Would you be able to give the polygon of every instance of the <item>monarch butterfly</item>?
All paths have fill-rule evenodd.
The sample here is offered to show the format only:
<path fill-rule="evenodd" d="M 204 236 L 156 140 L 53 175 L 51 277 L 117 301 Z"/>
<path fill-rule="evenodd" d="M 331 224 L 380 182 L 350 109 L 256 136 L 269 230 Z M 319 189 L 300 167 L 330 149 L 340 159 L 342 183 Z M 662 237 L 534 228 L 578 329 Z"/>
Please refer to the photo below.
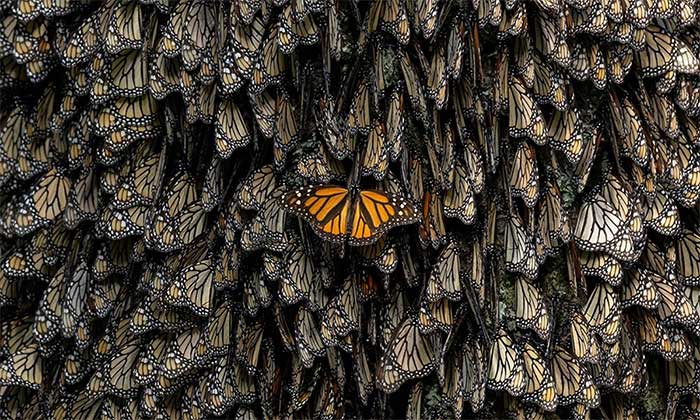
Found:
<path fill-rule="evenodd" d="M 206 411 L 215 415 L 222 415 L 234 405 L 234 386 L 231 379 L 232 373 L 232 367 L 231 358 L 227 356 L 219 357 L 212 370 L 204 377 L 200 381 L 199 389 L 202 396 L 202 403 Z"/>
<path fill-rule="evenodd" d="M 667 72 L 672 69 L 678 53 L 678 41 L 670 35 L 662 28 L 654 25 L 645 26 L 644 33 L 645 44 L 641 51 L 635 53 L 635 58 L 642 73 L 642 77 L 654 77 Z"/>
<path fill-rule="evenodd" d="M 668 374 L 669 385 L 671 389 L 681 393 L 689 392 L 696 385 L 698 378 L 698 367 L 697 362 L 699 354 L 697 343 L 693 344 L 689 360 L 673 360 L 669 361 L 668 366 L 669 371 Z"/>
<path fill-rule="evenodd" d="M 567 21 L 567 26 L 570 26 L 571 32 L 576 33 L 603 34 L 608 27 L 608 18 L 605 13 L 605 8 L 603 5 L 596 3 L 580 9 L 575 8 L 571 10 L 572 19 L 571 23 Z"/>
<path fill-rule="evenodd" d="M 233 396 L 236 401 L 239 401 L 244 404 L 252 404 L 257 398 L 255 387 L 254 376 L 245 370 L 238 364 L 233 364 L 231 379 L 233 387 Z"/>
<path fill-rule="evenodd" d="M 460 75 L 461 75 L 465 52 L 465 45 L 464 40 L 465 30 L 463 22 L 456 19 L 453 22 L 452 27 L 448 36 L 447 47 L 447 65 L 448 73 L 452 79 L 459 79 Z"/>
<path fill-rule="evenodd" d="M 612 256 L 603 252 L 592 252 L 582 251 L 580 255 L 580 260 L 582 271 L 585 275 L 596 276 L 601 278 L 613 286 L 617 286 L 621 283 L 623 276 L 622 264 L 619 260 Z"/>
<path fill-rule="evenodd" d="M 233 47 L 233 41 L 228 36 L 226 41 L 222 43 L 220 57 L 218 61 L 218 70 L 220 85 L 219 84 L 221 94 L 226 95 L 232 95 L 238 91 L 243 86 L 246 81 L 240 73 L 236 63 L 236 58 L 237 54 Z M 159 57 L 158 58 L 160 68 L 164 68 L 167 59 Z M 152 70 L 152 74 L 151 78 L 153 79 L 153 74 L 156 70 Z"/>
<path fill-rule="evenodd" d="M 538 182 L 539 178 L 537 161 L 534 148 L 526 142 L 521 142 L 519 145 L 515 154 L 514 161 L 510 178 L 511 191 L 513 196 L 522 198 L 526 205 L 531 208 L 535 207 L 539 193 L 539 186 Z"/>
<path fill-rule="evenodd" d="M 249 79 L 251 76 L 258 57 L 258 49 L 262 44 L 265 31 L 265 26 L 266 20 L 263 14 L 253 12 L 249 20 L 245 24 L 241 22 L 235 23 L 233 27 L 231 40 L 234 52 L 233 55 L 238 73 L 245 79 Z"/>
<path fill-rule="evenodd" d="M 370 368 L 365 348 L 360 342 L 353 350 L 354 364 L 354 376 L 357 384 L 358 394 L 363 405 L 367 405 L 374 390 L 374 376 Z"/>
<path fill-rule="evenodd" d="M 255 375 L 258 369 L 258 363 L 260 356 L 263 339 L 263 325 L 260 319 L 252 320 L 247 320 L 240 318 L 236 329 L 237 335 L 235 353 L 236 358 L 245 368 L 250 374 Z"/>
<path fill-rule="evenodd" d="M 119 96 L 136 97 L 143 95 L 146 91 L 148 87 L 148 64 L 146 53 L 138 49 L 133 49 L 120 53 L 110 62 L 108 75 L 108 79 L 105 92 L 100 92 L 98 98 Z M 92 93 L 97 93 L 94 84 Z"/>
<path fill-rule="evenodd" d="M 221 259 L 217 259 L 215 270 L 216 269 L 214 280 L 215 287 L 219 290 L 226 288 L 234 288 L 239 280 L 240 258 L 240 251 L 239 247 L 233 246 L 229 247 L 227 246 L 222 249 Z M 268 261 L 264 261 L 263 269 L 266 270 L 266 266 L 270 263 Z"/>
<path fill-rule="evenodd" d="M 620 305 L 618 295 L 610 285 L 606 283 L 598 283 L 594 287 L 583 310 L 584 316 L 592 331 L 600 335 L 603 340 L 608 343 L 614 342 L 619 335 L 621 326 L 620 321 Z"/>
<path fill-rule="evenodd" d="M 462 297 L 462 288 L 460 274 L 460 252 L 458 242 L 454 239 L 450 239 L 440 253 L 437 261 L 431 271 L 427 286 L 426 296 L 429 302 L 435 302 L 443 298 L 447 298 L 454 301 L 459 301 Z"/>
<path fill-rule="evenodd" d="M 662 190 L 657 190 L 653 197 L 653 201 L 647 199 L 645 219 L 646 224 L 658 232 L 670 236 L 677 236 L 680 232 L 680 220 L 677 207 L 673 202 Z"/>
<path fill-rule="evenodd" d="M 92 127 L 96 135 L 109 136 L 113 133 L 123 130 L 143 129 L 135 126 L 141 126 L 148 129 L 157 123 L 158 114 L 157 113 L 159 109 L 158 104 L 151 95 L 144 95 L 132 97 L 120 97 L 102 107 L 96 117 L 92 122 Z M 121 151 L 134 140 L 140 138 L 134 135 L 135 139 L 126 138 L 132 141 L 112 142 L 113 151 Z M 138 131 L 132 131 L 133 135 Z"/>
<path fill-rule="evenodd" d="M 445 243 L 447 239 L 447 235 L 443 215 L 443 202 L 436 187 L 434 186 L 430 188 L 434 191 L 424 191 L 423 198 L 422 214 L 423 218 L 422 223 L 419 227 L 419 239 L 424 246 L 431 245 L 436 249 L 441 245 Z"/>
<path fill-rule="evenodd" d="M 263 207 L 256 215 L 252 221 L 245 226 L 241 235 L 241 243 L 244 250 L 249 251 L 262 248 L 266 248 L 274 251 L 281 252 L 284 250 L 288 242 L 286 238 L 284 229 L 286 225 L 286 214 L 284 203 L 280 203 L 283 193 L 281 187 L 277 187 L 269 196 Z"/>
<path fill-rule="evenodd" d="M 288 65 L 287 57 L 281 53 L 281 47 L 277 40 L 280 26 L 278 23 L 272 29 L 262 43 L 262 49 L 254 66 L 250 77 L 251 83 L 249 86 L 250 93 L 257 96 L 271 84 L 279 84 L 287 69 Z"/>
<path fill-rule="evenodd" d="M 590 194 L 584 201 L 580 208 L 574 234 L 578 246 L 587 251 L 609 250 L 614 242 L 625 232 L 625 227 L 629 213 L 629 198 L 620 184 L 613 179 L 609 189 L 604 190 L 610 194 L 603 195 L 602 188 L 594 194 Z"/>
<path fill-rule="evenodd" d="M 426 334 L 431 333 L 437 329 L 438 329 L 448 334 L 455 322 L 453 306 L 449 299 L 444 298 L 433 302 L 423 302 L 419 308 L 418 319 L 420 324 L 419 327 L 421 333 Z"/>
<path fill-rule="evenodd" d="M 325 147 L 322 143 L 319 148 L 313 153 L 304 156 L 297 162 L 296 167 L 297 173 L 303 177 L 314 183 L 328 183 L 335 179 L 343 178 L 345 171 L 340 161 L 339 161 L 329 154 Z"/>
<path fill-rule="evenodd" d="M 527 402 L 531 401 L 537 404 L 545 410 L 552 411 L 557 407 L 558 398 L 555 389 L 553 377 L 547 365 L 533 345 L 527 342 L 523 345 L 523 360 L 524 372 L 527 384 L 523 396 L 523 400 Z"/>
<path fill-rule="evenodd" d="M 413 13 L 409 13 L 409 15 L 413 16 L 415 25 L 421 30 L 424 38 L 429 40 L 433 38 L 438 31 L 440 25 L 444 19 L 442 7 L 442 3 L 431 0 L 426 0 L 413 5 L 414 8 Z M 440 16 L 441 20 L 437 20 Z"/>
<path fill-rule="evenodd" d="M 650 134 L 655 137 L 660 136 L 661 129 L 665 131 L 670 130 L 674 134 L 668 133 L 674 137 L 678 135 L 677 127 L 671 128 L 671 124 L 676 125 L 677 122 L 673 122 L 675 114 L 674 110 L 669 108 L 669 103 L 663 100 L 659 100 L 659 95 L 650 94 L 645 89 L 641 89 L 636 98 L 639 104 L 639 110 L 641 115 L 647 124 Z"/>
<path fill-rule="evenodd" d="M 371 116 L 374 106 L 374 99 L 375 94 L 372 89 L 373 84 L 369 81 L 369 77 L 366 75 L 359 81 L 352 100 L 347 118 L 347 126 L 351 133 L 359 132 L 362 134 L 367 134 L 370 132 L 371 120 Z"/>
<path fill-rule="evenodd" d="M 483 353 L 483 344 L 479 339 L 475 339 L 472 345 L 462 347 L 462 370 L 463 382 L 462 391 L 463 395 L 469 402 L 473 412 L 479 411 L 484 405 L 487 379 L 487 371 L 484 360 Z"/>
<path fill-rule="evenodd" d="M 659 282 L 663 282 L 663 278 L 652 272 L 641 267 L 639 268 L 630 270 L 627 274 L 625 283 L 622 290 L 621 302 L 623 306 L 638 305 L 650 309 L 656 308 L 660 302 L 659 292 L 656 285 Z"/>
<path fill-rule="evenodd" d="M 465 224 L 472 224 L 476 218 L 476 202 L 474 193 L 469 174 L 461 161 L 458 158 L 455 163 L 454 178 L 454 183 L 450 189 L 446 192 L 444 199 L 444 216 L 457 218 Z"/>
<path fill-rule="evenodd" d="M 372 33 L 380 29 L 389 33 L 393 36 L 403 45 L 407 45 L 410 39 L 411 30 L 404 2 L 403 0 L 390 0 L 389 2 L 372 4 L 368 17 L 367 26 L 367 30 Z"/>
<path fill-rule="evenodd" d="M 271 304 L 272 296 L 260 272 L 256 271 L 251 273 L 247 273 L 242 276 L 243 290 L 243 308 L 248 316 L 253 317 L 257 316 L 258 312 Z"/>
<path fill-rule="evenodd" d="M 680 281 L 687 285 L 695 285 L 700 284 L 700 256 L 698 253 L 698 244 L 700 244 L 700 235 L 694 231 L 689 229 L 683 229 L 681 236 L 675 242 L 675 247 L 677 258 L 677 272 Z"/>
<path fill-rule="evenodd" d="M 423 87 L 415 68 L 406 52 L 400 51 L 399 56 L 400 66 L 404 81 L 404 85 L 415 114 L 424 120 L 427 120 L 427 113 L 428 109 L 424 94 Z"/>
<path fill-rule="evenodd" d="M 73 186 L 66 206 L 63 215 L 63 219 L 66 225 L 69 229 L 73 229 L 80 223 L 85 220 L 94 221 L 98 218 L 98 200 L 99 196 L 98 187 L 98 183 L 93 170 L 89 168 L 84 174 L 79 177 Z"/>
<path fill-rule="evenodd" d="M 31 201 L 33 208 L 33 213 L 41 220 L 52 221 L 58 217 L 63 211 L 68 203 L 69 191 L 71 187 L 71 180 L 59 169 L 53 168 L 43 176 L 31 191 Z"/>
<path fill-rule="evenodd" d="M 139 205 L 123 210 L 118 210 L 108 207 L 104 207 L 96 226 L 96 231 L 112 240 L 117 240 L 125 238 L 129 236 L 140 235 L 144 234 L 144 227 L 146 223 L 146 217 L 149 207 Z"/>
<path fill-rule="evenodd" d="M 276 412 L 274 406 L 271 402 L 277 400 L 281 397 L 282 388 L 281 379 L 282 370 L 273 351 L 267 349 L 262 356 L 262 369 L 261 379 L 259 382 L 259 394 L 264 413 L 272 414 Z M 268 349 L 272 349 L 272 343 L 268 341 L 265 347 Z"/>
<path fill-rule="evenodd" d="M 270 93 L 271 90 L 265 90 L 260 94 L 253 96 L 250 101 L 256 121 L 260 130 L 265 138 L 272 138 L 275 132 L 276 112 L 276 96 Z"/>
<path fill-rule="evenodd" d="M 207 351 L 210 356 L 219 356 L 227 354 L 232 345 L 232 340 L 231 332 L 234 328 L 234 307 L 233 302 L 229 299 L 224 299 L 219 301 L 217 306 L 208 320 L 206 325 Z"/>
<path fill-rule="evenodd" d="M 516 396 L 522 395 L 525 390 L 526 384 L 522 353 L 522 349 L 509 335 L 505 330 L 500 329 L 490 346 L 488 362 L 488 387 L 494 390 L 505 390 L 510 394 Z"/>
<path fill-rule="evenodd" d="M 582 133 L 582 124 L 580 119 L 580 115 L 577 109 L 569 109 L 571 110 L 561 112 L 556 110 L 552 113 L 548 134 L 549 144 L 554 148 L 563 152 L 569 161 L 575 164 L 581 161 L 584 151 L 584 141 Z"/>
<path fill-rule="evenodd" d="M 36 343 L 27 343 L 13 353 L 5 360 L 0 365 L 0 383 L 4 386 L 20 386 L 32 389 L 37 390 L 42 386 L 44 378 L 43 365 L 43 358 L 39 352 L 39 345 Z"/>
<path fill-rule="evenodd" d="M 508 84 L 509 124 L 509 134 L 514 137 L 522 137 L 526 136 L 533 140 L 537 144 L 542 145 L 546 141 L 546 137 L 544 121 L 541 111 L 538 105 L 520 77 L 516 76 L 510 76 Z"/>
<path fill-rule="evenodd" d="M 215 140 L 216 150 L 219 156 L 223 159 L 227 159 L 237 149 L 245 146 L 249 143 L 251 136 L 247 123 L 244 120 L 240 110 L 234 101 L 230 100 L 223 100 L 218 105 L 217 117 L 215 123 Z"/>
<path fill-rule="evenodd" d="M 177 275 L 169 287 L 166 295 L 166 301 L 170 304 L 176 306 L 184 306 L 188 307 L 195 313 L 200 316 L 207 317 L 212 309 L 214 289 L 213 286 L 213 272 L 210 260 L 205 260 L 191 266 L 187 267 Z"/>
<path fill-rule="evenodd" d="M 63 65 L 70 68 L 87 61 L 93 54 L 98 44 L 97 20 L 99 11 L 84 20 L 76 30 L 72 33 L 60 52 L 59 57 Z"/>
<path fill-rule="evenodd" d="M 394 90 L 391 94 L 389 101 L 385 124 L 386 130 L 386 142 L 389 155 L 392 161 L 399 159 L 404 148 L 403 138 L 405 130 L 406 122 L 404 111 L 403 95 L 399 90 Z"/>
<path fill-rule="evenodd" d="M 169 339 L 163 360 L 160 366 L 163 375 L 170 379 L 174 379 L 182 375 L 187 371 L 199 365 L 205 355 L 204 337 L 202 329 L 198 327 L 194 327 L 180 332 Z"/>
<path fill-rule="evenodd" d="M 386 130 L 384 126 L 381 122 L 375 120 L 371 125 L 372 127 L 368 135 L 366 147 L 363 154 L 360 167 L 360 171 L 362 176 L 372 175 L 378 181 L 383 179 L 387 170 L 389 162 L 389 153 L 386 135 Z"/>
<path fill-rule="evenodd" d="M 11 306 L 15 305 L 18 301 L 20 296 L 21 288 L 21 282 L 16 280 L 5 274 L 4 270 L 0 270 L 0 305 L 5 306 Z"/>
<path fill-rule="evenodd" d="M 442 397 L 443 401 L 451 407 L 453 412 L 456 416 L 460 416 L 464 407 L 464 401 L 461 395 L 462 391 L 462 385 L 460 382 L 462 378 L 462 373 L 461 371 L 463 367 L 460 353 L 456 351 L 446 356 L 446 360 L 442 362 L 439 368 L 439 372 L 443 371 Z"/>
<path fill-rule="evenodd" d="M 167 336 L 162 335 L 156 336 L 147 343 L 140 354 L 133 372 L 135 380 L 142 385 L 147 385 L 153 382 L 157 373 L 158 369 L 162 362 L 168 343 Z"/>
<path fill-rule="evenodd" d="M 276 103 L 276 110 L 277 116 L 275 128 L 275 146 L 286 153 L 294 148 L 299 140 L 299 136 L 297 124 L 297 110 L 295 105 L 292 100 L 291 96 L 285 90 L 280 88 L 278 91 Z"/>
<path fill-rule="evenodd" d="M 698 319 L 698 314 L 695 309 L 688 296 L 680 285 L 676 283 L 675 279 L 671 278 L 665 281 L 659 281 L 656 284 L 660 299 L 657 312 L 662 321 L 669 322 L 673 322 L 686 325 L 692 328 L 694 324 Z"/>
<path fill-rule="evenodd" d="M 162 201 L 149 222 L 149 228 L 145 233 L 146 244 L 149 248 L 167 252 L 180 248 L 185 244 L 183 239 L 192 241 L 201 231 L 203 219 L 201 218 L 206 214 L 202 211 L 201 204 L 196 201 L 196 190 L 193 177 L 185 171 L 181 171 L 176 176 L 174 180 L 165 188 Z M 189 228 L 195 231 L 191 232 L 184 229 Z"/>
<path fill-rule="evenodd" d="M 200 121 L 210 124 L 213 122 L 215 110 L 216 87 L 216 83 L 212 82 L 208 84 L 200 84 L 195 87 L 192 93 L 184 95 L 187 99 L 186 114 L 186 121 L 190 124 Z"/>
<path fill-rule="evenodd" d="M 502 13 L 502 8 L 501 3 L 493 0 L 472 0 L 473 9 L 477 11 L 478 24 L 482 29 L 487 23 L 491 23 L 493 25 L 497 24 L 500 20 L 500 13 Z"/>
<path fill-rule="evenodd" d="M 39 305 L 39 308 L 35 317 L 33 330 L 36 341 L 40 344 L 48 343 L 60 330 L 60 324 L 62 316 L 63 307 L 62 302 L 67 282 L 65 278 L 65 264 L 56 271 L 44 293 Z M 9 278 L 3 274 L 3 279 Z"/>
<path fill-rule="evenodd" d="M 498 30 L 497 39 L 504 40 L 510 37 L 517 37 L 526 31 L 528 24 L 526 8 L 521 4 L 517 4 L 513 9 L 506 8 L 506 11 L 503 17 L 502 17 L 498 26 Z"/>
<path fill-rule="evenodd" d="M 638 332 L 642 350 L 660 353 L 663 357 L 669 360 L 686 360 L 690 354 L 690 346 L 688 340 L 683 331 L 675 327 L 668 327 L 660 321 L 658 317 L 650 312 L 642 310 L 635 311 L 635 323 Z"/>
<path fill-rule="evenodd" d="M 575 310 L 569 315 L 571 351 L 573 355 L 580 360 L 588 362 L 597 362 L 599 359 L 599 349 L 600 345 L 596 336 L 592 334 L 590 326 L 583 313 L 579 310 Z"/>
<path fill-rule="evenodd" d="M 190 4 L 182 29 L 182 35 L 178 34 L 184 42 L 182 50 L 187 53 L 181 55 L 187 66 L 188 56 L 193 58 L 198 56 L 205 56 L 208 48 L 215 44 L 214 37 L 214 31 L 217 27 L 217 9 L 211 4 L 204 1 L 197 1 Z M 193 63 L 190 67 L 195 67 L 197 63 Z"/>
<path fill-rule="evenodd" d="M 535 42 L 535 46 L 547 59 L 555 62 L 563 68 L 569 68 L 571 56 L 567 41 L 567 32 L 563 18 L 551 19 L 545 14 L 541 12 L 537 14 L 534 34 Z"/>
<path fill-rule="evenodd" d="M 531 40 L 529 36 L 517 36 L 514 41 L 514 61 L 512 69 L 513 73 L 514 74 L 521 77 L 526 87 L 532 89 L 534 82 L 535 74 L 534 57 L 533 59 L 534 51 L 531 44 Z"/>
<path fill-rule="evenodd" d="M 557 111 L 565 111 L 571 107 L 571 102 L 573 98 L 573 92 L 568 78 L 542 58 L 539 54 L 534 54 L 533 58 L 534 68 L 534 80 L 532 88 L 532 93 L 537 101 L 553 105 Z"/>
<path fill-rule="evenodd" d="M 127 48 L 134 49 L 140 48 L 143 41 L 142 36 L 142 18 L 141 5 L 137 3 L 117 4 L 113 4 L 114 9 L 104 12 L 102 19 L 101 27 L 106 50 L 111 54 L 115 54 Z M 104 24 L 108 25 L 105 32 Z"/>
<path fill-rule="evenodd" d="M 392 335 L 391 340 L 382 356 L 377 377 L 377 384 L 384 392 L 393 393 L 407 380 L 421 378 L 430 373 L 436 366 L 437 351 L 431 337 L 423 335 L 419 330 L 419 323 L 415 314 L 406 315 Z"/>
<path fill-rule="evenodd" d="M 437 109 L 442 109 L 447 101 L 448 99 L 448 81 L 449 71 L 446 53 L 445 44 L 441 43 L 434 52 L 428 72 L 428 76 L 426 84 L 426 92 L 427 96 L 435 101 L 435 105 Z"/>
<path fill-rule="evenodd" d="M 649 157 L 648 145 L 649 141 L 642 125 L 642 121 L 638 111 L 628 98 L 624 98 L 621 105 L 616 97 L 611 96 L 611 105 L 614 110 L 612 117 L 616 128 L 622 140 L 621 148 L 623 152 L 641 166 L 645 166 Z"/>
<path fill-rule="evenodd" d="M 133 169 L 122 183 L 113 198 L 111 204 L 115 209 L 125 209 L 137 205 L 148 205 L 152 204 L 159 186 L 165 163 L 165 148 L 159 153 L 154 152 L 145 156 L 137 161 Z"/>
<path fill-rule="evenodd" d="M 78 121 L 71 121 L 67 128 L 68 156 L 68 167 L 72 170 L 89 166 L 91 162 L 92 147 L 89 142 L 89 137 L 88 114 L 83 114 Z"/>
<path fill-rule="evenodd" d="M 334 242 L 343 242 L 347 240 L 350 245 L 367 245 L 375 242 L 383 234 L 392 227 L 414 223 L 419 219 L 417 209 L 402 197 L 375 190 L 360 190 L 356 192 L 339 186 L 327 185 L 306 187 L 288 193 L 285 198 L 284 207 L 309 222 L 316 233 L 324 239 Z"/>
<path fill-rule="evenodd" d="M 288 55 L 292 53 L 298 44 L 311 45 L 319 41 L 318 29 L 312 14 L 308 14 L 298 20 L 294 20 L 293 1 L 280 13 L 278 40 L 280 49 L 283 53 Z"/>
<path fill-rule="evenodd" d="M 641 351 L 636 337 L 633 333 L 633 329 L 628 327 L 623 330 L 619 346 L 621 350 L 616 368 L 615 370 L 619 372 L 615 388 L 624 393 L 631 393 L 638 392 L 645 384 L 644 370 L 645 362 L 642 351 Z"/>
<path fill-rule="evenodd" d="M 613 83 L 618 84 L 622 84 L 625 78 L 629 73 L 633 64 L 633 57 L 631 47 L 621 44 L 615 44 L 607 50 L 606 62 L 607 64 L 608 75 Z"/>
<path fill-rule="evenodd" d="M 156 329 L 164 331 L 176 331 L 194 326 L 193 321 L 193 316 L 188 312 L 177 311 L 169 307 L 164 308 L 154 299 L 144 299 L 135 309 L 129 321 L 129 328 L 136 334 L 141 334 Z"/>
<path fill-rule="evenodd" d="M 435 141 L 426 143 L 427 155 L 434 181 L 436 187 L 442 190 L 450 188 L 452 186 L 454 178 L 455 154 L 455 141 L 454 134 L 450 126 L 444 126 L 445 133 L 443 137 L 442 130 L 435 130 Z"/>
<path fill-rule="evenodd" d="M 582 364 L 576 359 L 566 350 L 560 346 L 556 346 L 554 350 L 554 354 L 552 358 L 550 368 L 553 376 L 556 393 L 561 405 L 568 405 L 574 403 L 579 403 L 584 405 L 589 408 L 597 407 L 600 403 L 600 394 L 589 373 L 585 365 Z"/>
<path fill-rule="evenodd" d="M 223 201 L 223 197 L 222 160 L 215 156 L 213 156 L 205 176 L 201 199 L 201 210 L 206 213 L 210 212 Z M 181 231 L 183 231 L 187 222 L 185 219 L 181 224 Z M 192 206 L 189 212 L 190 214 L 195 212 L 196 207 Z"/>
<path fill-rule="evenodd" d="M 86 309 L 86 302 L 92 281 L 86 259 L 80 256 L 75 267 L 72 267 L 69 279 L 65 289 L 65 293 L 61 298 L 61 304 L 62 308 L 61 315 L 61 329 L 65 337 L 70 337 L 75 335 L 78 329 L 78 325 Z"/>
<path fill-rule="evenodd" d="M 359 329 L 361 312 L 360 297 L 358 287 L 358 275 L 354 274 L 347 277 L 337 295 L 329 302 L 326 312 L 324 312 L 322 321 L 325 327 L 331 329 L 334 334 L 339 337 L 347 336 L 351 331 Z"/>
<path fill-rule="evenodd" d="M 294 328 L 297 347 L 302 364 L 307 368 L 311 368 L 316 357 L 322 357 L 325 352 L 325 347 L 319 334 L 317 325 L 312 312 L 307 309 L 303 306 L 300 306 L 295 318 Z"/>
<path fill-rule="evenodd" d="M 550 327 L 549 316 L 546 305 L 538 288 L 527 280 L 521 277 L 517 277 L 515 284 L 516 285 L 515 304 L 515 314 L 517 324 L 522 328 L 529 328 L 534 330 L 542 339 L 547 340 L 550 332 Z"/>
<path fill-rule="evenodd" d="M 503 244 L 505 251 L 505 266 L 507 270 L 521 273 L 530 279 L 534 279 L 539 271 L 539 264 L 536 256 L 534 243 L 530 233 L 526 230 L 520 217 L 517 213 L 512 213 L 506 225 L 503 240 Z"/>
<path fill-rule="evenodd" d="M 141 349 L 139 341 L 137 337 L 133 336 L 120 346 L 113 357 L 104 365 L 103 369 L 98 370 L 93 376 L 88 384 L 88 389 L 91 389 L 91 382 L 96 381 L 102 382 L 100 385 L 94 384 L 93 386 L 99 388 L 103 387 L 107 393 L 123 398 L 134 398 L 139 389 L 138 384 L 135 379 L 134 370 Z"/>
<path fill-rule="evenodd" d="M 89 317 L 105 318 L 114 308 L 119 297 L 125 297 L 120 283 L 119 283 L 114 280 L 96 284 L 90 292 L 87 298 L 87 313 Z"/>
<path fill-rule="evenodd" d="M 253 172 L 244 180 L 238 193 L 237 201 L 241 208 L 249 210 L 261 210 L 277 186 L 277 180 L 272 165 L 265 165 Z"/>
<path fill-rule="evenodd" d="M 282 303 L 286 305 L 291 305 L 304 299 L 308 299 L 310 295 L 311 289 L 316 280 L 314 279 L 316 271 L 314 261 L 307 253 L 301 244 L 299 239 L 294 238 L 290 240 L 286 250 L 285 257 L 286 264 L 282 267 L 279 285 L 279 296 Z"/>
<path fill-rule="evenodd" d="M 545 178 L 545 186 L 543 195 L 543 199 L 539 202 L 538 209 L 539 220 L 536 241 L 536 250 L 539 257 L 548 256 L 556 253 L 556 251 L 562 244 L 567 242 L 571 239 L 571 235 L 567 213 L 562 209 L 561 194 L 554 175 L 549 172 Z"/>

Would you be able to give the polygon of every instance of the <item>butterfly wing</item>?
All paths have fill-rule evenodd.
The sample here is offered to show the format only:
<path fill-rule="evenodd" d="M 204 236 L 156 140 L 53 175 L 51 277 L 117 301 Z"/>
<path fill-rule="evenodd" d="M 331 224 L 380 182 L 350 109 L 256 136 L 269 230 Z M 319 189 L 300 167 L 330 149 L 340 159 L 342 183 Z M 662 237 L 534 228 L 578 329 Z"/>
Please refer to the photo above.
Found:
<path fill-rule="evenodd" d="M 349 193 L 346 188 L 330 185 L 310 186 L 295 190 L 287 194 L 285 198 L 285 208 L 310 223 L 315 232 L 324 239 L 335 242 L 343 242 L 346 238 L 350 207 Z"/>
<path fill-rule="evenodd" d="M 404 198 L 397 195 L 375 190 L 362 190 L 355 201 L 349 243 L 353 245 L 367 245 L 373 243 L 384 233 L 393 227 L 418 222 L 418 210 Z"/>

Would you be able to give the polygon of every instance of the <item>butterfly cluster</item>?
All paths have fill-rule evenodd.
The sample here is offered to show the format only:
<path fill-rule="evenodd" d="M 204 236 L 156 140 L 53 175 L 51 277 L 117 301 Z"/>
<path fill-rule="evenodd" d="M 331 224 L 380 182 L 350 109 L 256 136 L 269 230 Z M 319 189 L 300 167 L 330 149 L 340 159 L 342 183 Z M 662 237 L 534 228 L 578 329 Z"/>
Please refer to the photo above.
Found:
<path fill-rule="evenodd" d="M 694 0 L 107 0 L 0 0 L 0 419 L 369 418 L 700 418 L 700 2 Z"/>

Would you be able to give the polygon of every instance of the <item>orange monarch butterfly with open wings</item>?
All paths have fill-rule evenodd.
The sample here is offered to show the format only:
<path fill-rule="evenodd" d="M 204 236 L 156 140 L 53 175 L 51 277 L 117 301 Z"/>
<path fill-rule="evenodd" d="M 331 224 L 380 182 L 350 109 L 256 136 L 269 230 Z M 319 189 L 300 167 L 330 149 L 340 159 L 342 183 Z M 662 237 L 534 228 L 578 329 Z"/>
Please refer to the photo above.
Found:
<path fill-rule="evenodd" d="M 415 223 L 419 220 L 417 208 L 404 198 L 397 195 L 377 190 L 360 190 L 352 191 L 340 186 L 330 185 L 304 187 L 290 192 L 285 196 L 285 208 L 308 221 L 316 233 L 324 239 L 334 242 L 343 242 L 347 239 L 349 244 L 355 246 L 368 245 L 374 242 L 384 233 L 393 227 Z"/>

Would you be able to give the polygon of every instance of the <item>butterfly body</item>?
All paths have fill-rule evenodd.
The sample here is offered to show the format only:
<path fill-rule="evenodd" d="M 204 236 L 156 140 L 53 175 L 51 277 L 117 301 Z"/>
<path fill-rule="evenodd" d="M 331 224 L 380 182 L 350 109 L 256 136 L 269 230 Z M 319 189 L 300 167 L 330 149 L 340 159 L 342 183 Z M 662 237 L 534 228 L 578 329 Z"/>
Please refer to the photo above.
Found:
<path fill-rule="evenodd" d="M 418 221 L 418 212 L 414 205 L 397 195 L 377 190 L 358 190 L 332 185 L 306 186 L 290 192 L 285 197 L 285 208 L 291 211 L 309 222 L 316 233 L 324 239 L 334 242 L 343 242 L 347 240 L 349 244 L 355 246 L 372 244 L 385 232 L 395 226 L 410 224 Z"/>

